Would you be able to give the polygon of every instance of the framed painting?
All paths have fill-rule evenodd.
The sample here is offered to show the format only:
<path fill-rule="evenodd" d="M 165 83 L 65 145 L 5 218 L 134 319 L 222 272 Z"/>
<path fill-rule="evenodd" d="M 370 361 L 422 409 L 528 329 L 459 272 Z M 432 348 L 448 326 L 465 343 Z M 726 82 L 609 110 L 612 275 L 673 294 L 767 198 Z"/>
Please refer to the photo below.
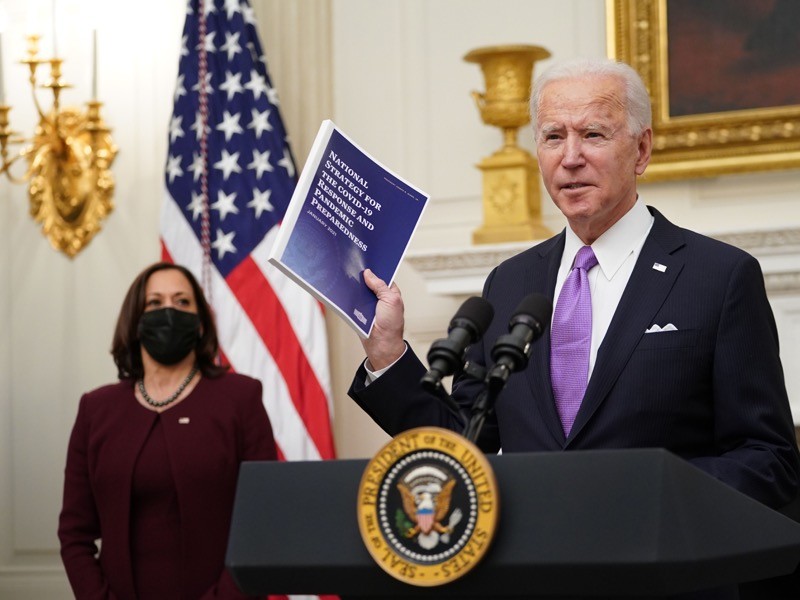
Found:
<path fill-rule="evenodd" d="M 640 73 L 650 93 L 653 109 L 654 148 L 651 163 L 645 174 L 645 181 L 717 176 L 722 174 L 795 168 L 800 167 L 800 1 L 790 0 L 607 0 L 608 56 L 627 62 Z"/>

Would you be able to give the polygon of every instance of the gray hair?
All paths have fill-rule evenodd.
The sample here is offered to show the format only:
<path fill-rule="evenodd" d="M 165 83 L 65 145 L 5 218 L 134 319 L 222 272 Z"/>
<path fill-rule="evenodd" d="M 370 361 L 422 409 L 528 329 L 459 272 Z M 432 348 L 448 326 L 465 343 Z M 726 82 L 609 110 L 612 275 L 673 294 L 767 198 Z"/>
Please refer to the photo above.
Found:
<path fill-rule="evenodd" d="M 532 91 L 530 104 L 531 122 L 534 132 L 537 132 L 539 110 L 543 89 L 550 83 L 561 80 L 588 77 L 599 77 L 612 76 L 620 78 L 625 86 L 626 98 L 627 121 L 629 132 L 635 136 L 639 135 L 646 129 L 651 127 L 652 119 L 650 98 L 644 83 L 638 73 L 629 65 L 625 63 L 603 58 L 578 58 L 557 63 L 547 68 L 536 80 Z"/>

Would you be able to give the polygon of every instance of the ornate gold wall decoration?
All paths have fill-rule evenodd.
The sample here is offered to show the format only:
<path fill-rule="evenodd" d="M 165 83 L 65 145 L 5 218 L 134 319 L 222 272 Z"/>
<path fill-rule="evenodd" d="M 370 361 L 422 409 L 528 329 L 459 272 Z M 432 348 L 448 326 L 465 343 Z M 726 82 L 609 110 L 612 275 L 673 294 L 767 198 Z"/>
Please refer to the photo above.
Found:
<path fill-rule="evenodd" d="M 2 172 L 13 182 L 29 182 L 29 207 L 31 216 L 42 225 L 42 231 L 53 247 L 71 258 L 83 249 L 101 228 L 101 223 L 113 209 L 114 178 L 110 168 L 117 153 L 117 149 L 100 114 L 101 103 L 96 100 L 88 101 L 86 111 L 76 108 L 60 108 L 60 91 L 70 86 L 61 80 L 61 58 L 38 59 L 38 36 L 29 36 L 28 57 L 21 62 L 30 68 L 30 81 L 39 121 L 31 140 L 18 137 L 10 128 L 8 114 L 11 107 L 0 101 L 0 151 L 2 155 Z M 36 96 L 36 68 L 45 61 L 50 64 L 50 79 L 40 87 L 50 88 L 53 93 L 52 111 L 43 113 Z M 28 163 L 28 169 L 22 177 L 13 177 L 10 172 L 11 164 L 24 157 Z M 10 144 L 27 144 L 20 152 L 9 158 L 7 149 Z"/>
<path fill-rule="evenodd" d="M 700 2 L 673 3 L 669 0 L 607 0 L 608 55 L 630 64 L 640 73 L 650 93 L 653 107 L 654 146 L 652 159 L 644 177 L 646 181 L 716 176 L 721 174 L 793 168 L 800 167 L 800 101 L 785 102 L 792 94 L 770 93 L 756 81 L 765 78 L 775 84 L 771 89 L 799 90 L 797 76 L 785 77 L 780 73 L 800 73 L 800 60 L 796 60 L 797 52 L 781 54 L 774 44 L 777 34 L 771 38 L 770 27 L 780 27 L 781 18 L 768 3 L 756 3 L 740 0 L 709 7 Z M 685 94 L 674 89 L 679 84 L 684 87 L 690 81 L 698 81 L 718 95 L 734 96 L 728 106 L 701 98 L 694 105 L 707 105 L 708 109 L 692 108 L 692 103 L 683 102 Z M 711 52 L 691 52 L 692 43 L 704 41 L 703 36 L 684 32 L 699 24 L 691 11 L 704 11 L 702 16 L 721 30 L 704 34 L 713 41 Z M 739 11 L 738 22 L 749 23 L 750 31 L 726 26 L 731 20 L 722 15 L 707 14 L 710 10 Z M 753 93 L 756 101 L 738 99 L 730 81 L 740 83 Z M 720 68 L 706 68 L 708 64 L 720 65 Z M 759 39 L 770 40 L 766 46 Z M 783 7 L 791 9 L 792 2 Z"/>

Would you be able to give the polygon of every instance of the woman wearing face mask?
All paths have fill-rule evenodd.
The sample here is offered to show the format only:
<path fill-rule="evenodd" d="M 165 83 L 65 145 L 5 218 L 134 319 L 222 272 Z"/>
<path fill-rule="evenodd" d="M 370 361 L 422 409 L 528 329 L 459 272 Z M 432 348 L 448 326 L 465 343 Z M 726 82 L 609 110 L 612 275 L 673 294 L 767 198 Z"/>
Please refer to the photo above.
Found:
<path fill-rule="evenodd" d="M 58 527 L 62 558 L 76 598 L 138 599 L 226 599 L 243 598 L 223 566 L 239 465 L 244 460 L 275 460 L 276 450 L 271 427 L 262 402 L 262 386 L 257 380 L 229 372 L 217 363 L 218 341 L 211 311 L 195 278 L 184 267 L 160 262 L 140 273 L 127 292 L 117 323 L 111 348 L 120 381 L 85 394 L 81 399 L 67 454 L 63 505 Z"/>

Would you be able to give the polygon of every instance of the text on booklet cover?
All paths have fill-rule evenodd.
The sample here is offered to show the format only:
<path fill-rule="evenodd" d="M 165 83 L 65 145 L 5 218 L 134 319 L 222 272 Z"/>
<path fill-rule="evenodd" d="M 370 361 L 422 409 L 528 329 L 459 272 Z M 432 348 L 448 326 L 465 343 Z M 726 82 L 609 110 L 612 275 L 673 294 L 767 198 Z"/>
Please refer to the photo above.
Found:
<path fill-rule="evenodd" d="M 387 282 L 392 282 L 429 197 L 393 173 L 363 151 L 330 122 L 326 120 L 321 129 L 299 181 L 270 260 L 296 281 L 330 306 L 362 336 L 369 335 L 375 316 L 376 298 L 363 281 L 363 272 L 367 267 Z"/>

